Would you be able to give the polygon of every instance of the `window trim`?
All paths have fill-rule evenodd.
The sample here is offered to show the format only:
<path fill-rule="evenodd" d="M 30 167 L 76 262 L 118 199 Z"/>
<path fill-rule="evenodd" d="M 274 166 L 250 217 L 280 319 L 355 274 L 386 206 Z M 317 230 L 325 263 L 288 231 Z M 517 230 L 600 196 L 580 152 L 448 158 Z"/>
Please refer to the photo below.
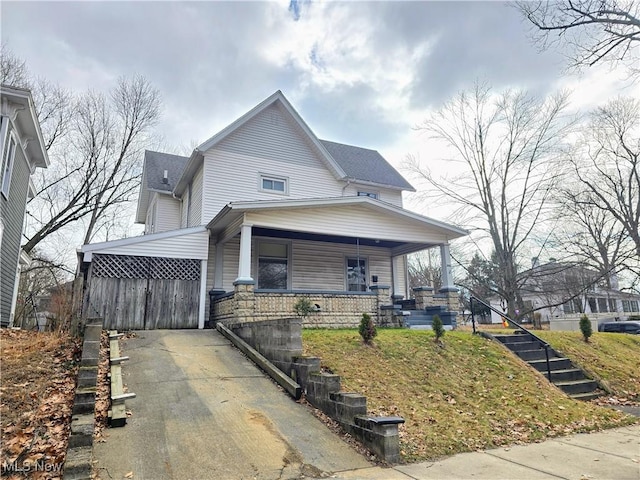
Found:
<path fill-rule="evenodd" d="M 284 176 L 273 175 L 264 173 L 259 173 L 258 182 L 258 190 L 262 192 L 279 195 L 289 195 L 289 178 Z M 284 185 L 284 189 L 283 191 L 272 189 L 264 188 L 264 182 L 265 180 L 278 182 L 282 182 Z"/>
<path fill-rule="evenodd" d="M 256 289 L 274 291 L 290 291 L 292 288 L 292 278 L 293 274 L 292 261 L 292 242 L 288 240 L 277 239 L 268 237 L 257 237 L 253 243 L 252 248 L 255 253 L 253 264 L 255 274 L 254 277 Z M 259 280 L 260 244 L 272 244 L 285 245 L 287 249 L 287 282 L 285 289 L 265 289 L 259 287 Z M 284 258 L 282 257 L 266 257 L 269 258 Z"/>
<path fill-rule="evenodd" d="M 18 145 L 17 137 L 13 131 L 8 131 L 8 118 L 7 120 L 2 122 L 3 137 L 2 148 L 2 158 L 0 168 L 0 191 L 4 197 L 8 199 L 10 191 L 13 170 L 16 152 Z"/>

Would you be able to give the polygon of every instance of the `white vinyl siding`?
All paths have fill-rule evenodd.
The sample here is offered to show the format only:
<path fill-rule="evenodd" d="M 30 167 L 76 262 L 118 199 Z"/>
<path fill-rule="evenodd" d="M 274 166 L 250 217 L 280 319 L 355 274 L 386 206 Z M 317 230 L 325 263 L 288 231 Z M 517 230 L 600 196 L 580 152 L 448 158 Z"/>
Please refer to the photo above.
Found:
<path fill-rule="evenodd" d="M 127 255 L 157 257 L 203 259 L 208 259 L 209 239 L 208 231 L 204 230 L 195 232 L 185 232 L 184 234 L 168 235 L 164 234 L 148 235 L 124 241 L 105 242 L 103 247 L 98 244 L 94 244 L 94 248 L 86 250 L 96 254 L 104 254 Z"/>
<path fill-rule="evenodd" d="M 378 194 L 378 199 L 396 206 L 403 207 L 402 191 L 386 188 L 355 184 L 350 184 L 344 191 L 344 196 L 357 196 L 359 192 L 369 192 Z"/>
<path fill-rule="evenodd" d="M 281 111 L 277 105 L 273 105 L 252 119 L 204 154 L 203 224 L 214 217 L 225 204 L 236 201 L 273 200 L 275 194 L 256 188 L 256 182 L 260 174 L 281 177 L 283 173 L 288 177 L 288 199 L 335 197 L 341 196 L 344 183 L 336 179 L 327 168 L 323 160 L 313 149 L 300 130 Z"/>
<path fill-rule="evenodd" d="M 292 240 L 290 245 L 291 250 L 289 254 L 290 261 L 289 270 L 291 277 L 290 283 L 293 290 L 309 290 L 346 291 L 346 258 L 356 257 L 359 253 L 356 245 L 300 240 Z M 360 256 L 368 261 L 368 272 L 367 285 L 371 286 L 371 275 L 378 275 L 378 285 L 391 285 L 391 259 L 389 249 L 365 246 L 361 246 L 359 250 Z M 235 237 L 224 245 L 223 288 L 227 291 L 232 291 L 234 282 L 238 275 L 239 245 L 239 237 Z M 259 237 L 254 239 L 252 247 L 252 276 L 255 280 L 255 270 L 256 242 L 282 242 L 282 239 L 271 239 L 264 237 Z M 208 289 L 213 285 L 213 276 L 208 281 Z"/>
<path fill-rule="evenodd" d="M 209 219 L 205 222 L 202 217 L 203 182 L 203 167 L 201 166 L 196 173 L 193 178 L 191 186 L 191 202 L 189 214 L 188 225 L 189 227 L 196 226 L 208 223 Z"/>
<path fill-rule="evenodd" d="M 145 223 L 145 232 L 149 234 L 178 229 L 180 228 L 181 206 L 180 201 L 171 197 L 170 195 L 164 194 L 153 193 L 149 206 Z"/>
<path fill-rule="evenodd" d="M 155 232 L 161 232 L 171 230 L 179 229 L 180 227 L 181 206 L 179 200 L 175 199 L 169 195 L 163 194 L 162 195 L 158 195 L 157 200 L 156 227 Z"/>
<path fill-rule="evenodd" d="M 182 195 L 180 226 L 182 228 L 187 228 L 188 222 L 188 217 L 190 206 L 190 198 L 189 191 L 187 188 Z"/>
<path fill-rule="evenodd" d="M 223 288 L 226 292 L 235 290 L 233 284 L 238 277 L 239 252 L 240 250 L 240 237 L 238 236 L 224 244 L 223 278 Z M 253 250 L 252 255 L 253 257 Z"/>
<path fill-rule="evenodd" d="M 245 222 L 264 227 L 275 228 L 287 230 L 294 226 L 297 231 L 316 233 L 320 232 L 330 235 L 351 235 L 356 231 L 361 237 L 374 239 L 424 243 L 446 243 L 448 239 L 444 233 L 440 234 L 419 221 L 400 216 L 355 205 L 341 206 L 317 208 L 281 209 L 259 212 L 246 212 Z"/>

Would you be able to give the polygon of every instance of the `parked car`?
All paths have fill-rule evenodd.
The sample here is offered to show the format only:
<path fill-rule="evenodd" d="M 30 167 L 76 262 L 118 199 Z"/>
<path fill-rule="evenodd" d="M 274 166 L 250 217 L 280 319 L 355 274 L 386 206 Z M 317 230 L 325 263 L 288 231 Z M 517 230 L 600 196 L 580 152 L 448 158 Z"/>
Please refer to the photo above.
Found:
<path fill-rule="evenodd" d="M 608 332 L 623 333 L 636 334 L 640 335 L 640 321 L 619 321 L 615 322 L 604 322 L 598 325 L 598 332 Z"/>

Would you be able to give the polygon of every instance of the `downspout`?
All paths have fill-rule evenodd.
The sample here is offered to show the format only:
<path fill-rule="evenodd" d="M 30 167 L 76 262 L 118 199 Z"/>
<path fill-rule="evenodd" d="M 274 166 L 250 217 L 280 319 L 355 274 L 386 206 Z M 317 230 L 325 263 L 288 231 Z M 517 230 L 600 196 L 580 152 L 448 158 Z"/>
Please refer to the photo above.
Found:
<path fill-rule="evenodd" d="M 345 186 L 342 189 L 342 197 L 346 196 L 345 195 L 345 191 L 350 185 L 352 183 L 351 180 L 347 179 L 346 182 Z"/>

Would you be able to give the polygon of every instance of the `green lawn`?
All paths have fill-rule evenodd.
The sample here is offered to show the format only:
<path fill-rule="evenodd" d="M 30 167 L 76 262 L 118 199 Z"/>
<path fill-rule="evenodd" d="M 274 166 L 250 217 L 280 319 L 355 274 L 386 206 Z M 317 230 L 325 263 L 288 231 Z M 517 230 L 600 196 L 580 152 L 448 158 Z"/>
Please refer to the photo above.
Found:
<path fill-rule="evenodd" d="M 631 400 L 640 401 L 640 335 L 634 335 L 614 333 L 594 333 L 587 344 L 583 339 L 581 332 L 568 332 L 542 331 L 535 333 L 550 344 L 554 348 L 570 358 L 578 365 L 597 379 L 601 380 L 614 394 Z"/>
<path fill-rule="evenodd" d="M 515 443 L 527 443 L 558 435 L 613 427 L 633 423 L 635 419 L 604 407 L 572 400 L 547 382 L 545 378 L 504 350 L 501 346 L 467 332 L 447 332 L 443 338 L 444 347 L 437 346 L 432 332 L 401 329 L 379 329 L 373 347 L 365 346 L 355 330 L 303 330 L 304 354 L 322 357 L 322 365 L 342 377 L 342 390 L 366 394 L 370 415 L 401 415 L 407 421 L 400 431 L 402 456 L 407 461 L 425 460 L 456 453 Z"/>

